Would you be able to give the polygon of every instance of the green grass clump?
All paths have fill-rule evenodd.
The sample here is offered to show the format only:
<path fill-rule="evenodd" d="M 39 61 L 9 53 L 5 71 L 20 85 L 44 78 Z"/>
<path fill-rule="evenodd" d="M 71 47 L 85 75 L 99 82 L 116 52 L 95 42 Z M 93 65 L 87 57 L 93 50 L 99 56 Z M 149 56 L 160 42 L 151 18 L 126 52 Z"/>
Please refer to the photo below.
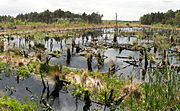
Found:
<path fill-rule="evenodd" d="M 153 39 L 153 43 L 154 47 L 158 48 L 159 50 L 163 50 L 171 48 L 170 47 L 170 45 L 168 40 L 166 36 L 161 36 L 156 34 L 156 35 Z"/>
<path fill-rule="evenodd" d="M 12 98 L 9 98 L 5 93 L 2 98 L 2 96 L 0 96 L 0 111 L 38 111 L 39 109 L 35 102 L 31 103 L 30 101 L 22 102 L 20 102 Z"/>
<path fill-rule="evenodd" d="M 133 98 L 129 98 L 122 102 L 121 107 L 122 109 L 137 110 L 149 110 L 166 111 L 171 110 L 173 111 L 180 110 L 180 88 L 180 76 L 175 69 L 171 68 L 165 68 L 167 69 L 159 70 L 159 69 L 154 72 L 154 73 L 155 74 L 149 73 L 149 76 L 148 81 L 143 84 L 142 83 L 141 90 L 142 95 L 141 99 L 138 100 Z M 154 78 L 153 76 L 154 75 Z"/>

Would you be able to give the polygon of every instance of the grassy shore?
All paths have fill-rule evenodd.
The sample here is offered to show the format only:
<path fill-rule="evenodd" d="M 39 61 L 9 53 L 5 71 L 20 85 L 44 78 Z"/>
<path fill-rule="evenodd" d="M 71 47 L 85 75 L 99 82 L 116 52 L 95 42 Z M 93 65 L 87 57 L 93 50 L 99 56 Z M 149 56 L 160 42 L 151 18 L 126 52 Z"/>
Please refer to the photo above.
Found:
<path fill-rule="evenodd" d="M 3 27 L 4 30 L 0 31 L 0 35 L 17 34 L 21 34 L 30 33 L 34 31 L 41 31 L 46 32 L 55 31 L 53 32 L 60 31 L 75 30 L 86 29 L 103 28 L 112 28 L 116 26 L 117 25 L 113 22 L 104 22 L 101 24 L 91 24 L 83 23 L 77 24 L 71 23 L 65 24 L 61 24 L 53 23 L 55 24 L 38 23 L 29 23 L 25 24 L 17 25 L 8 26 L 7 24 L 1 24 L 0 26 Z M 120 27 L 138 27 L 149 28 L 166 29 L 171 29 L 180 30 L 180 28 L 178 28 L 174 26 L 159 24 L 148 25 L 144 25 L 137 23 L 128 23 L 118 22 L 117 26 Z"/>
<path fill-rule="evenodd" d="M 7 94 L 3 94 L 3 96 L 1 93 L 0 98 L 0 111 L 38 111 L 39 109 L 36 103 L 34 102 L 29 101 L 23 102 L 24 101 L 19 101 L 15 99 L 8 97 Z"/>
<path fill-rule="evenodd" d="M 120 76 L 115 75 L 108 73 L 93 72 L 89 72 L 85 70 L 75 69 L 71 69 L 66 67 L 49 65 L 46 61 L 41 59 L 40 53 L 36 53 L 36 57 L 30 58 L 26 58 L 20 55 L 18 48 L 14 47 L 14 48 L 8 51 L 0 53 L 0 70 L 6 69 L 6 65 L 11 65 L 8 68 L 17 70 L 17 74 L 20 76 L 28 76 L 32 73 L 42 75 L 42 78 L 47 76 L 55 79 L 51 80 L 58 81 L 68 81 L 65 83 L 71 83 L 64 86 L 72 87 L 72 93 L 75 97 L 79 98 L 83 98 L 86 94 L 87 91 L 89 91 L 89 96 L 94 103 L 102 104 L 115 109 L 118 107 L 122 110 L 164 110 L 162 111 L 171 110 L 180 110 L 180 89 L 180 77 L 179 73 L 176 68 L 172 66 L 166 65 L 160 68 L 157 67 L 154 72 L 148 72 L 148 78 L 141 83 L 135 83 L 131 77 L 129 77 L 129 80 L 126 80 Z M 31 24 L 27 25 L 17 25 L 15 29 L 7 29 L 4 33 L 10 34 L 15 33 L 30 33 L 33 31 L 53 31 L 75 29 L 85 29 L 98 28 L 113 27 L 116 25 L 112 23 L 107 23 L 105 24 L 97 24 L 99 25 L 87 24 L 80 25 L 74 24 L 75 25 L 70 24 L 66 26 L 54 24 L 49 25 L 45 24 L 41 24 L 35 27 Z M 0 102 L 1 110 L 24 110 L 33 104 L 27 103 L 21 103 L 9 98 L 5 95 L 0 97 Z M 144 26 L 137 24 L 133 24 L 121 23 L 117 25 L 120 27 L 136 27 L 134 26 L 143 27 L 150 27 L 152 28 L 156 26 Z M 160 46 L 158 41 L 164 41 L 161 36 L 154 39 L 156 45 L 162 50 L 166 46 L 162 44 Z M 44 39 L 44 33 L 36 33 L 34 37 L 36 38 Z M 27 109 L 30 110 L 36 110 L 36 107 L 34 105 L 33 109 Z M 55 52 L 50 55 L 57 56 Z M 163 27 L 155 27 L 158 28 L 165 28 Z M 11 64 L 6 64 L 10 62 L 11 60 Z M 4 46 L 4 43 L 1 45 Z"/>
<path fill-rule="evenodd" d="M 148 78 L 144 82 L 140 83 L 135 83 L 131 76 L 128 81 L 118 76 L 114 75 L 108 75 L 107 73 L 93 72 L 88 72 L 83 70 L 77 69 L 71 69 L 67 67 L 57 66 L 51 66 L 38 62 L 32 62 L 29 64 L 27 69 L 23 68 L 24 66 L 17 69 L 18 71 L 22 72 L 18 74 L 21 76 L 25 76 L 25 72 L 29 72 L 30 75 L 31 69 L 35 69 L 34 73 L 39 74 L 53 78 L 59 77 L 60 80 L 64 81 L 68 81 L 72 84 L 67 85 L 67 87 L 72 87 L 72 93 L 75 97 L 79 98 L 84 97 L 87 90 L 89 91 L 91 100 L 96 103 L 105 105 L 116 109 L 118 106 L 122 110 L 180 110 L 180 95 L 179 91 L 180 87 L 180 77 L 176 69 L 172 67 L 165 67 L 162 69 L 156 69 L 154 73 L 149 72 Z M 21 103 L 13 99 L 8 98 L 7 95 L 0 97 L 0 102 L 1 110 L 17 110 L 21 111 L 28 110 L 36 110 L 37 107 L 33 104 L 29 102 L 25 103 Z M 90 85 L 95 83 L 88 82 L 83 80 L 99 81 L 100 86 L 95 87 Z M 32 65 L 30 69 L 29 65 Z M 80 78 L 80 81 L 77 79 Z M 4 64 L 6 63 L 1 63 Z"/>

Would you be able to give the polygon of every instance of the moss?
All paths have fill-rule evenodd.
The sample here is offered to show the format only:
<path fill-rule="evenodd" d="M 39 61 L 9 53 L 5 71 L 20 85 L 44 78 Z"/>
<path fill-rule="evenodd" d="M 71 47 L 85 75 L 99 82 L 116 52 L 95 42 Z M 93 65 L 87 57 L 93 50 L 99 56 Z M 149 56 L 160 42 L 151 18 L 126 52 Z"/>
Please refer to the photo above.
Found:
<path fill-rule="evenodd" d="M 62 67 L 62 72 L 67 73 L 65 74 L 70 74 L 68 73 L 73 72 L 73 70 L 67 67 Z"/>
<path fill-rule="evenodd" d="M 1 95 L 0 98 L 0 110 L 3 111 L 36 111 L 40 110 L 35 102 L 25 101 L 27 102 L 21 102 L 16 100 L 12 98 L 9 98 L 5 93 L 3 97 Z"/>
<path fill-rule="evenodd" d="M 45 49 L 45 44 L 35 42 L 35 44 L 34 44 L 36 48 L 43 49 Z"/>
<path fill-rule="evenodd" d="M 42 64 L 41 62 L 40 67 L 40 72 L 43 73 L 48 73 L 50 68 L 50 66 L 46 64 Z"/>
<path fill-rule="evenodd" d="M 21 67 L 17 69 L 17 74 L 23 77 L 29 77 L 30 73 L 31 74 L 28 69 L 22 68 Z"/>
<path fill-rule="evenodd" d="M 52 37 L 59 37 L 60 38 L 65 37 L 70 34 L 68 33 L 57 33 L 53 34 L 50 34 L 47 36 Z"/>
<path fill-rule="evenodd" d="M 83 71 L 79 69 L 75 69 L 73 72 L 76 74 L 81 74 L 82 72 Z"/>

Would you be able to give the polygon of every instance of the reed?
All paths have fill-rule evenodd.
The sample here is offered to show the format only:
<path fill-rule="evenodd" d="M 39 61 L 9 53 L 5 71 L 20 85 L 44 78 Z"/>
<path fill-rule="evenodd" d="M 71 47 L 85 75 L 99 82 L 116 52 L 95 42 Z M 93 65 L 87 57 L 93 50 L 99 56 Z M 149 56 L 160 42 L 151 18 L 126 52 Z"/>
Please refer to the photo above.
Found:
<path fill-rule="evenodd" d="M 180 87 L 180 76 L 177 72 L 176 69 L 174 69 L 170 67 L 171 68 L 166 68 L 161 70 L 157 70 L 153 73 L 149 73 L 149 77 L 147 81 L 148 82 L 143 83 L 141 88 L 142 95 L 141 99 L 136 99 L 132 98 L 132 97 L 122 102 L 121 106 L 122 109 L 126 108 L 130 110 L 153 110 L 166 111 L 170 110 L 171 111 L 179 110 L 180 106 L 180 95 L 179 91 Z M 154 74 L 154 77 L 153 75 Z"/>

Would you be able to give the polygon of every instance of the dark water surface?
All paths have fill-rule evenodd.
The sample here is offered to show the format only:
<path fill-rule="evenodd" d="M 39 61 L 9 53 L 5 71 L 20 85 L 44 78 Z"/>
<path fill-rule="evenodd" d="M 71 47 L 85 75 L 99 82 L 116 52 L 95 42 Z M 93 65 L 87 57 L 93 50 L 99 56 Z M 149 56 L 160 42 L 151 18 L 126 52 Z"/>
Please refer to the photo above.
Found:
<path fill-rule="evenodd" d="M 83 69 L 87 68 L 87 58 L 75 53 L 75 47 L 74 52 L 71 58 L 70 64 L 66 64 L 66 58 L 67 54 L 66 51 L 67 47 L 71 47 L 73 39 L 75 40 L 75 45 L 79 44 L 79 46 L 88 49 L 92 50 L 96 53 L 99 50 L 103 50 L 101 51 L 107 58 L 104 62 L 104 66 L 99 70 L 102 72 L 108 72 L 109 66 L 109 62 L 113 60 L 117 66 L 121 69 L 116 72 L 116 74 L 125 77 L 129 76 L 127 75 L 133 76 L 134 80 L 141 81 L 141 71 L 144 64 L 144 59 L 141 64 L 140 62 L 134 63 L 138 66 L 130 65 L 123 61 L 130 60 L 128 59 L 124 59 L 116 58 L 117 56 L 122 57 L 128 57 L 130 56 L 134 58 L 139 59 L 140 55 L 139 51 L 126 50 L 126 49 L 122 50 L 110 48 L 104 49 L 97 49 L 90 47 L 93 38 L 89 35 L 88 38 L 80 36 L 81 37 L 69 38 L 58 38 L 60 39 L 49 37 L 48 39 L 39 41 L 38 42 L 45 44 L 45 52 L 51 52 L 54 50 L 58 50 L 63 52 L 59 58 L 55 58 L 55 57 L 51 59 L 51 64 L 61 64 L 68 67 L 73 68 L 78 68 Z M 1 78 L 0 83 L 0 89 L 7 93 L 9 95 L 18 99 L 25 99 L 26 97 L 32 100 L 36 98 L 39 102 L 42 94 L 43 88 L 44 88 L 40 77 L 36 77 L 35 75 L 32 75 L 28 78 L 20 80 L 19 85 L 17 82 L 16 72 L 14 71 L 7 77 L 7 73 L 2 72 L 0 78 Z M 76 100 L 68 90 L 63 90 L 63 89 L 59 91 L 59 96 L 54 100 L 53 104 L 53 108 L 58 111 L 83 111 L 84 102 L 80 100 L 76 101 Z M 5 48 L 9 46 L 11 47 L 14 45 L 20 48 L 20 50 L 24 50 L 28 49 L 25 38 L 20 36 L 15 36 L 13 40 L 2 39 L 5 41 Z M 108 29 L 101 31 L 101 34 L 96 37 L 97 41 L 100 43 L 112 44 L 113 39 L 114 35 L 112 34 L 114 30 L 112 29 Z M 117 44 L 133 44 L 133 41 L 136 40 L 136 36 L 122 36 L 122 35 L 117 37 Z M 179 57 L 177 56 L 169 56 L 169 60 L 171 65 L 180 65 L 180 61 L 178 61 Z M 121 28 L 121 31 L 128 32 L 135 32 L 142 29 L 140 28 Z M 98 69 L 97 63 L 97 59 L 93 56 L 92 67 L 93 71 L 97 71 Z M 159 55 L 163 52 L 157 50 L 156 54 L 156 58 L 160 58 L 155 61 L 159 62 L 163 56 Z M 93 103 L 91 109 L 95 108 L 99 109 L 103 109 L 103 106 L 98 106 Z M 51 94 L 54 89 L 53 84 L 49 84 Z M 143 40 L 138 43 L 146 43 L 151 42 L 151 40 Z M 32 56 L 36 53 L 33 51 L 29 52 L 29 56 Z M 32 46 L 34 46 L 34 40 L 29 40 Z M 151 48 L 150 53 L 154 53 L 154 48 Z M 46 89 L 45 94 L 48 93 Z M 173 49 L 177 46 L 170 48 Z M 27 91 L 28 88 L 31 92 Z M 108 38 L 107 40 L 104 38 Z M 153 66 L 156 67 L 156 65 Z"/>

